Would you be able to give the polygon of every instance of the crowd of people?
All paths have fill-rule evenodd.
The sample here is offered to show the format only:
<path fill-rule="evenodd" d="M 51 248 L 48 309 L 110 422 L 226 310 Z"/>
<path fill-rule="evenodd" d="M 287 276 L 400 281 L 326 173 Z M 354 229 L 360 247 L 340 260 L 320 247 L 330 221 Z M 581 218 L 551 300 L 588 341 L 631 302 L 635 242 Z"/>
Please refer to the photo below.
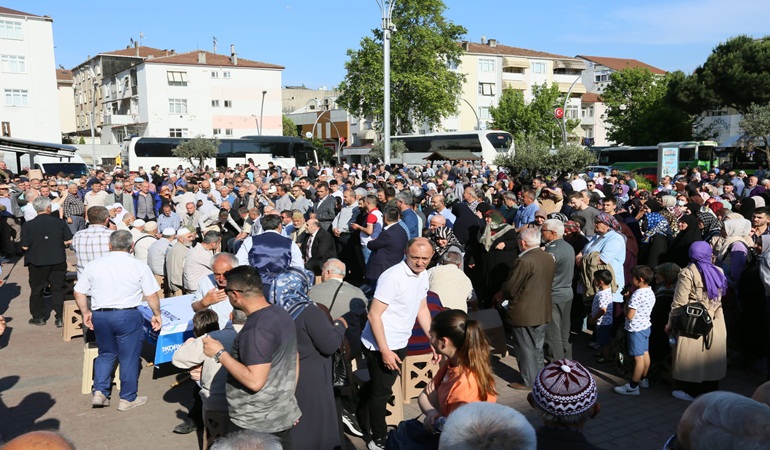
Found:
<path fill-rule="evenodd" d="M 97 171 L 78 179 L 60 174 L 32 180 L 21 174 L 0 187 L 0 248 L 6 260 L 23 254 L 29 272 L 31 325 L 45 326 L 50 317 L 44 297 L 50 296 L 56 326 L 61 328 L 68 248 L 78 257 L 75 297 L 86 327 L 94 331 L 99 352 L 95 365 L 92 407 L 110 406 L 114 364 L 120 363 L 119 412 L 143 405 L 149 398 L 137 394 L 143 318 L 137 308 L 144 299 L 152 311 L 152 328 L 162 327 L 160 298 L 190 295 L 196 335 L 178 350 L 173 362 L 196 379 L 195 406 L 174 432 L 189 433 L 213 421 L 227 424 L 226 435 L 211 448 L 225 448 L 226 439 L 244 440 L 252 430 L 270 434 L 285 448 L 337 448 L 344 444 L 344 432 L 365 438 L 368 448 L 461 448 L 506 436 L 508 448 L 593 448 L 582 435 L 583 424 L 598 413 L 595 380 L 573 357 L 573 336 L 588 329 L 596 365 L 612 365 L 630 378 L 614 392 L 635 397 L 663 378 L 673 378 L 672 396 L 704 411 L 744 402 L 718 390 L 729 362 L 768 371 L 770 363 L 770 180 L 727 169 L 685 170 L 646 190 L 630 174 L 589 172 L 554 178 L 517 178 L 486 165 L 460 161 L 432 166 L 348 165 L 283 169 L 272 164 L 262 170 L 251 163 L 229 168 L 192 170 L 155 167 L 133 173 Z M 494 410 L 499 389 L 492 374 L 489 344 L 475 311 L 497 309 L 511 340 L 520 375 L 507 388 L 525 391 L 545 425 L 535 431 L 517 411 Z M 406 356 L 429 352 L 441 366 L 417 400 L 425 419 L 407 421 L 388 433 L 385 411 Z M 332 357 L 342 347 L 347 358 L 368 370 L 368 379 L 358 388 L 333 386 Z M 672 448 L 705 449 L 722 440 L 680 439 L 702 423 L 688 425 Z M 744 435 L 745 442 L 766 442 L 770 408 L 754 404 L 766 433 Z"/>

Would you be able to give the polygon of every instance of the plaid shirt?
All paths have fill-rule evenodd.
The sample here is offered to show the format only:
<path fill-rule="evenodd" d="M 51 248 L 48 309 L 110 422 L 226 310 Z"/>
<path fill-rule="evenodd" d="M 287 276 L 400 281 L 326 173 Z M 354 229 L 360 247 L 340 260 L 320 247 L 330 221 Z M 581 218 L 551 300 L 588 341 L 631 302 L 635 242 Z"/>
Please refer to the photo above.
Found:
<path fill-rule="evenodd" d="M 65 218 L 69 218 L 75 216 L 84 216 L 85 211 L 85 207 L 83 202 L 75 195 L 68 195 L 65 199 L 62 206 Z"/>
<path fill-rule="evenodd" d="M 109 253 L 109 238 L 113 231 L 102 225 L 92 225 L 87 228 L 76 233 L 73 238 L 73 248 L 77 256 L 77 263 L 78 275 L 82 274 L 83 270 L 88 263 L 96 259 Z"/>

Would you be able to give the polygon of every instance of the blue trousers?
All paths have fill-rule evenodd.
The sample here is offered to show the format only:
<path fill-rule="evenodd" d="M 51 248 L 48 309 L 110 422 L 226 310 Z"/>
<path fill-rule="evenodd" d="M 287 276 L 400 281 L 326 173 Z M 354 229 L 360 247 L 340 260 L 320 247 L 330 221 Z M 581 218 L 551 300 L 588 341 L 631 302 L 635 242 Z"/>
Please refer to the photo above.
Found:
<path fill-rule="evenodd" d="M 101 391 L 108 399 L 111 394 L 112 375 L 116 361 L 120 364 L 119 374 L 121 383 L 120 398 L 129 401 L 134 401 L 137 396 L 141 346 L 143 337 L 143 317 L 138 309 L 117 311 L 94 311 L 92 318 L 96 340 L 99 352 L 94 365 L 94 391 Z"/>

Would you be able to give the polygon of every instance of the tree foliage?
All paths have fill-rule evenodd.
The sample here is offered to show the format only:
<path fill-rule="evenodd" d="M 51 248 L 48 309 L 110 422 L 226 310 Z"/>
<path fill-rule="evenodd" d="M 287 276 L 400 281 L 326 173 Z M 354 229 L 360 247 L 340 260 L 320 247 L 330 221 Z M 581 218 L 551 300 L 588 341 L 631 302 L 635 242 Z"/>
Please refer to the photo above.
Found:
<path fill-rule="evenodd" d="M 391 158 L 398 158 L 406 150 L 406 146 L 403 141 L 397 140 L 391 140 Z M 372 149 L 369 154 L 372 158 L 373 156 L 381 161 L 384 161 L 384 141 L 380 140 L 374 144 Z"/>
<path fill-rule="evenodd" d="M 527 135 L 516 142 L 516 151 L 513 157 L 508 154 L 499 154 L 494 163 L 499 166 L 506 167 L 513 176 L 529 181 L 537 175 L 546 176 L 558 176 L 584 168 L 595 163 L 596 157 L 594 153 L 582 146 L 570 144 L 552 149 L 549 141 L 537 136 Z"/>
<path fill-rule="evenodd" d="M 672 100 L 669 90 L 671 79 L 681 80 L 682 73 L 667 74 L 662 76 L 653 74 L 646 68 L 628 68 L 611 74 L 611 81 L 601 95 L 607 107 L 604 119 L 608 125 L 607 130 L 607 138 L 619 145 L 654 145 L 660 142 L 691 140 L 693 136 L 693 127 L 697 118 L 686 112 Z"/>
<path fill-rule="evenodd" d="M 442 0 L 401 0 L 395 4 L 392 17 L 397 29 L 391 36 L 391 115 L 392 131 L 396 134 L 407 134 L 413 131 L 413 123 L 426 123 L 431 126 L 438 124 L 443 117 L 457 114 L 457 99 L 461 94 L 464 75 L 448 69 L 448 64 L 459 64 L 463 49 L 456 42 L 466 33 L 466 29 L 449 21 L 443 15 L 446 7 Z M 338 89 L 343 93 L 336 101 L 354 115 L 378 117 L 381 123 L 384 112 L 383 103 L 383 33 L 381 29 L 372 30 L 373 36 L 361 39 L 359 50 L 348 50 L 349 61 L 345 62 L 346 76 Z"/>
<path fill-rule="evenodd" d="M 744 35 L 740 35 L 727 40 L 716 47 L 703 65 L 698 67 L 693 74 L 679 81 L 675 88 L 677 102 L 691 114 L 699 114 L 705 110 L 726 107 L 732 107 L 742 114 L 746 113 L 753 104 L 765 104 L 770 102 L 770 36 L 757 39 Z"/>
<path fill-rule="evenodd" d="M 284 115 L 282 118 L 282 122 L 283 136 L 298 137 L 299 135 L 296 124 L 294 123 L 292 119 Z"/>
<path fill-rule="evenodd" d="M 497 106 L 490 108 L 490 115 L 494 121 L 489 126 L 510 132 L 516 140 L 528 135 L 539 136 L 544 140 L 550 141 L 551 137 L 558 142 L 562 142 L 561 120 L 557 120 L 553 114 L 555 108 L 564 106 L 564 96 L 559 91 L 558 85 L 554 82 L 550 87 L 545 83 L 541 85 L 533 85 L 533 99 L 529 104 L 525 103 L 523 92 L 519 90 L 505 89 Z M 567 119 L 566 124 L 568 133 L 580 124 L 579 120 Z"/>
<path fill-rule="evenodd" d="M 308 141 L 315 149 L 317 157 L 320 162 L 329 162 L 336 158 L 336 155 L 333 149 L 324 145 L 324 141 L 320 139 L 314 137 Z"/>
<path fill-rule="evenodd" d="M 216 157 L 220 142 L 218 138 L 214 138 L 210 139 L 200 135 L 185 142 L 183 142 L 172 150 L 173 155 L 179 158 L 187 160 L 192 167 L 203 167 L 205 159 Z"/>
<path fill-rule="evenodd" d="M 744 134 L 743 139 L 748 143 L 750 148 L 759 149 L 764 152 L 768 161 L 770 161 L 770 103 L 762 105 L 753 104 L 749 107 L 743 116 L 740 126 Z"/>

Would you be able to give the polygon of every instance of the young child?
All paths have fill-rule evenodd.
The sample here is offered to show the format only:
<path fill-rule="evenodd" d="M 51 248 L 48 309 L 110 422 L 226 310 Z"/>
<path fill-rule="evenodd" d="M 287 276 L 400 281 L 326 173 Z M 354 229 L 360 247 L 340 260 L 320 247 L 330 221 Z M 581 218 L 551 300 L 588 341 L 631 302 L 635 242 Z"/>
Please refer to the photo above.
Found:
<path fill-rule="evenodd" d="M 613 294 L 611 289 L 612 277 L 612 273 L 608 270 L 599 270 L 594 273 L 594 284 L 597 288 L 597 292 L 593 300 L 591 313 L 588 322 L 591 325 L 596 324 L 595 334 L 597 344 L 600 345 L 602 356 L 596 360 L 600 364 L 605 364 L 611 362 L 611 349 L 612 335 L 613 313 L 612 302 L 613 304 Z"/>
<path fill-rule="evenodd" d="M 628 355 L 634 358 L 634 368 L 630 382 L 622 386 L 614 387 L 615 392 L 622 395 L 640 395 L 640 387 L 645 388 L 649 387 L 647 376 L 650 367 L 649 342 L 651 327 L 651 315 L 655 302 L 655 295 L 650 285 L 654 277 L 653 270 L 646 266 L 636 266 L 631 271 L 633 285 L 635 289 L 626 308 L 626 317 L 625 328 L 627 332 L 628 348 Z"/>
<path fill-rule="evenodd" d="M 220 329 L 218 321 L 218 315 L 215 311 L 208 309 L 204 309 L 197 312 L 196 313 L 193 318 L 193 333 L 195 337 L 199 337 L 210 332 L 215 331 Z"/>

